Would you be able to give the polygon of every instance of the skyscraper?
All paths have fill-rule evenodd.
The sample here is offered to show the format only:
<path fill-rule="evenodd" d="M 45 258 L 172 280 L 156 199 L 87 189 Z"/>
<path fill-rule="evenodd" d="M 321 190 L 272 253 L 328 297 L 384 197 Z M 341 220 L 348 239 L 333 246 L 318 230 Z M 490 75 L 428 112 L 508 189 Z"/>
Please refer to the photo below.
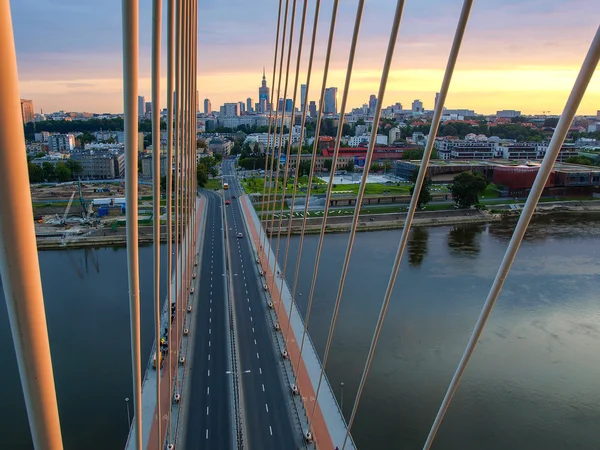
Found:
<path fill-rule="evenodd" d="M 338 87 L 329 87 L 331 88 L 326 88 L 325 95 L 324 109 L 323 112 L 325 114 L 333 114 L 333 115 L 337 114 L 337 95 Z"/>
<path fill-rule="evenodd" d="M 310 101 L 309 108 L 309 113 L 311 118 L 316 118 L 317 116 L 317 111 L 316 102 L 314 101 Z"/>
<path fill-rule="evenodd" d="M 266 111 L 270 109 L 268 103 L 269 105 L 269 99 L 270 91 L 267 85 L 266 77 L 264 67 L 263 68 L 263 74 L 261 87 L 259 89 L 259 102 L 261 105 L 263 100 L 264 100 L 267 106 L 267 110 L 259 111 L 265 113 Z"/>
<path fill-rule="evenodd" d="M 301 96 L 300 111 L 303 111 L 305 103 L 306 97 L 306 84 L 302 84 L 301 87 Z"/>
<path fill-rule="evenodd" d="M 247 113 L 249 113 L 253 112 L 252 102 L 252 98 L 248 97 L 246 101 L 246 109 Z"/>
<path fill-rule="evenodd" d="M 33 102 L 32 100 L 20 99 L 22 118 L 24 124 L 35 121 L 34 120 L 34 109 Z"/>
<path fill-rule="evenodd" d="M 439 98 L 440 93 L 438 93 L 440 92 L 436 93 L 434 103 L 434 110 L 437 106 L 437 105 Z"/>
<path fill-rule="evenodd" d="M 412 106 L 412 111 L 415 112 L 423 112 L 423 103 L 418 99 L 417 99 L 413 101 Z"/>
<path fill-rule="evenodd" d="M 206 115 L 211 114 L 212 111 L 211 104 L 210 100 L 207 97 L 204 101 L 204 114 Z"/>
<path fill-rule="evenodd" d="M 376 95 L 370 95 L 369 102 L 369 113 L 372 114 L 375 112 L 377 105 L 377 99 Z"/>
<path fill-rule="evenodd" d="M 145 104 L 146 104 L 144 96 L 138 96 L 138 116 L 144 116 L 145 112 Z"/>
<path fill-rule="evenodd" d="M 285 102 L 285 112 L 288 113 L 292 113 L 293 104 L 293 100 L 288 98 Z"/>
<path fill-rule="evenodd" d="M 241 101 L 239 101 L 238 104 L 238 110 L 240 115 L 241 115 L 245 113 L 245 103 Z"/>
<path fill-rule="evenodd" d="M 146 102 L 145 105 L 145 114 L 147 115 L 152 113 L 152 102 Z"/>

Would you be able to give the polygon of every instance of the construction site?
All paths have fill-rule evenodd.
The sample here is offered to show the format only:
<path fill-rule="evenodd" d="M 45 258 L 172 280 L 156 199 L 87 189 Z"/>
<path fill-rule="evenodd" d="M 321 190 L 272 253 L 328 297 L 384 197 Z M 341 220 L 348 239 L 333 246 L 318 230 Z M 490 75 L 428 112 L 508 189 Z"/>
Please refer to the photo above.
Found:
<path fill-rule="evenodd" d="M 32 185 L 31 189 L 36 235 L 38 248 L 50 248 L 119 245 L 125 245 L 125 212 L 126 208 L 124 182 L 93 182 L 78 180 L 73 182 L 49 185 Z M 153 214 L 152 203 L 152 186 L 148 184 L 139 184 L 138 191 L 139 232 L 140 242 L 151 242 Z M 161 240 L 166 238 L 166 229 L 161 229 Z M 163 200 L 161 214 L 165 213 Z"/>

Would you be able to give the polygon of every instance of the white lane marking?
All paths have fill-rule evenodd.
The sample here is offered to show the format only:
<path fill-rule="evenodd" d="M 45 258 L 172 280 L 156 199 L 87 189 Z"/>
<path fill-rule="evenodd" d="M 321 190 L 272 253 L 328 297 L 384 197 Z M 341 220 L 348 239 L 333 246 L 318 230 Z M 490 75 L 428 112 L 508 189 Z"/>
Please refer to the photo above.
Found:
<path fill-rule="evenodd" d="M 211 360 L 211 356 L 209 353 L 208 358 L 209 362 Z"/>
<path fill-rule="evenodd" d="M 211 346 L 211 342 L 209 339 L 208 344 L 209 348 Z"/>
<path fill-rule="evenodd" d="M 211 323 L 211 318 L 209 318 L 209 323 Z"/>
<path fill-rule="evenodd" d="M 210 430 L 206 429 L 206 439 L 208 439 L 208 435 L 209 431 Z"/>
<path fill-rule="evenodd" d="M 273 435 L 271 426 L 269 426 L 269 428 L 271 436 Z"/>
<path fill-rule="evenodd" d="M 250 306 L 248 307 L 250 312 L 251 312 L 251 307 Z"/>
<path fill-rule="evenodd" d="M 208 369 L 207 373 L 208 371 L 208 377 L 210 377 L 210 369 Z"/>
<path fill-rule="evenodd" d="M 265 404 L 266 412 L 270 411 L 268 410 L 268 406 L 269 405 Z"/>
<path fill-rule="evenodd" d="M 210 387 L 207 387 L 207 395 L 211 394 L 210 393 Z M 263 391 L 264 389 L 264 384 L 263 386 Z"/>
<path fill-rule="evenodd" d="M 247 302 L 249 302 L 249 298 L 247 298 Z"/>
<path fill-rule="evenodd" d="M 257 359 L 259 359 L 259 354 L 257 351 L 256 356 L 257 354 Z"/>
<path fill-rule="evenodd" d="M 262 376 L 262 371 L 260 367 L 259 368 L 259 372 Z"/>
<path fill-rule="evenodd" d="M 207 415 L 209 415 L 209 406 L 207 406 Z"/>
<path fill-rule="evenodd" d="M 264 393 L 265 392 L 265 388 L 263 383 L 262 385 L 262 389 Z"/>
<path fill-rule="evenodd" d="M 254 344 L 257 345 L 256 339 L 254 339 Z"/>
<path fill-rule="evenodd" d="M 251 321 L 253 321 L 252 316 L 250 318 Z"/>
<path fill-rule="evenodd" d="M 253 334 L 255 331 L 253 326 L 252 329 Z"/>

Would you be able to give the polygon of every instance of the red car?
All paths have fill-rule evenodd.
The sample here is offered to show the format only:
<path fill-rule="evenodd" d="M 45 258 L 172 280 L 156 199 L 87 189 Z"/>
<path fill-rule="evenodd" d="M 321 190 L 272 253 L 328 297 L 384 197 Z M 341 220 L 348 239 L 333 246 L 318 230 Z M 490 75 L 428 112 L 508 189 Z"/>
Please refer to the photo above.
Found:
<path fill-rule="evenodd" d="M 225 202 L 226 205 L 229 205 L 230 203 L 229 199 L 228 201 L 227 199 Z"/>

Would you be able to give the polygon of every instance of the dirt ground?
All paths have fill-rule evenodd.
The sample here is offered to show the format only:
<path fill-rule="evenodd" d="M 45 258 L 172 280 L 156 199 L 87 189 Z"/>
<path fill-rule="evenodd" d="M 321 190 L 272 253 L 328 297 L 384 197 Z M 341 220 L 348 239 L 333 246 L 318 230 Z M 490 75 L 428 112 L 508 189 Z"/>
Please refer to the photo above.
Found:
<path fill-rule="evenodd" d="M 75 191 L 78 200 L 78 185 L 76 181 L 69 183 L 63 183 L 50 186 L 46 185 L 31 185 L 32 201 L 63 200 L 68 201 L 73 191 Z M 90 200 L 95 198 L 110 197 L 125 197 L 124 182 L 107 183 L 91 182 L 82 182 L 82 192 L 85 199 Z M 139 184 L 138 189 L 138 196 L 148 196 L 152 195 L 152 186 Z M 95 192 L 95 190 L 108 188 L 111 192 Z"/>

